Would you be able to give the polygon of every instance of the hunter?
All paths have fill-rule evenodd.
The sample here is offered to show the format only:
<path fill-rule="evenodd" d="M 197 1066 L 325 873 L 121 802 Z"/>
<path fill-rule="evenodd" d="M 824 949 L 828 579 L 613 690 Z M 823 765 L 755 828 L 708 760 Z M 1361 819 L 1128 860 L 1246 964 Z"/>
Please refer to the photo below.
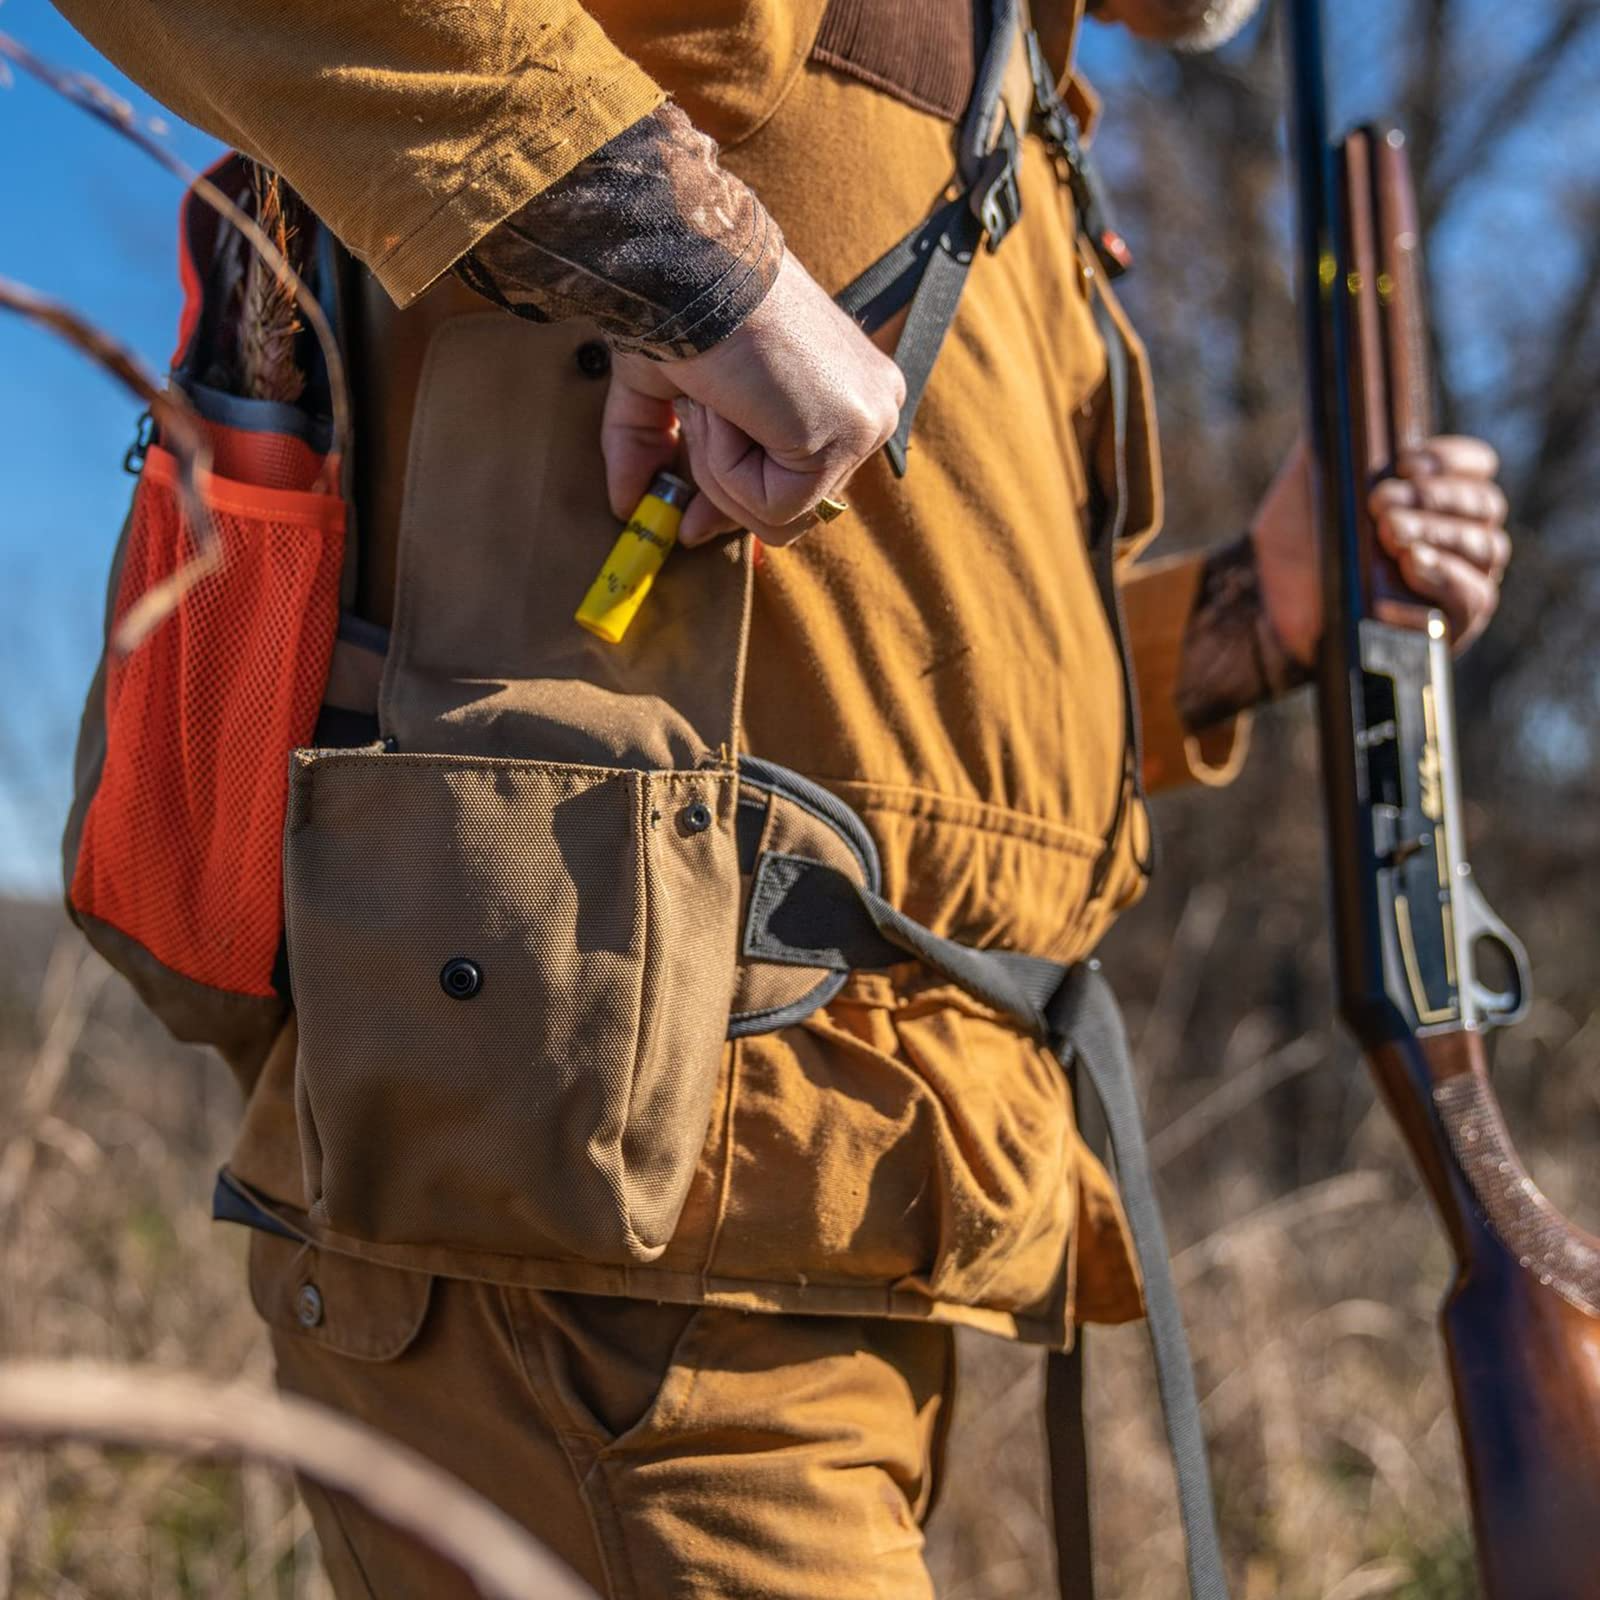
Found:
<path fill-rule="evenodd" d="M 1306 466 L 1291 459 L 1254 520 L 1195 556 L 1140 560 L 1162 520 L 1158 452 L 1147 376 L 1061 156 L 1038 132 L 1034 78 L 1019 44 L 1004 83 L 1016 192 L 999 249 L 977 251 L 919 402 L 903 478 L 884 456 L 908 399 L 892 318 L 870 338 L 831 298 L 939 206 L 956 180 L 955 141 L 981 70 L 989 8 L 966 0 L 314 0 L 58 0 L 91 41 L 171 109 L 282 176 L 364 269 L 352 330 L 360 616 L 391 641 L 382 705 L 407 750 L 497 756 L 518 683 L 557 684 L 527 726 L 567 720 L 604 745 L 624 694 L 571 661 L 571 596 L 546 604 L 534 557 L 577 537 L 590 570 L 660 469 L 678 469 L 696 486 L 669 569 L 679 592 L 725 582 L 749 530 L 759 541 L 747 640 L 709 628 L 675 657 L 656 764 L 672 768 L 701 689 L 740 705 L 727 745 L 801 773 L 866 820 L 891 905 L 962 945 L 1081 962 L 1143 888 L 1150 849 L 1144 792 L 1229 779 L 1243 758 L 1248 710 L 1305 682 L 1321 624 Z M 272 1333 L 279 1382 L 409 1443 L 496 1502 L 614 1600 L 908 1600 L 931 1594 L 920 1529 L 940 1476 L 959 1324 L 1060 1350 L 1083 1323 L 1137 1319 L 1142 1296 L 1115 1187 L 1077 1133 L 1069 1083 L 1055 1057 L 1013 1020 L 913 959 L 851 975 L 811 1016 L 719 1045 L 714 1092 L 669 1240 L 622 1263 L 501 1242 L 484 1173 L 516 1168 L 482 1128 L 456 1139 L 422 1088 L 398 1089 L 366 1131 L 364 1195 L 407 1183 L 407 1213 L 372 1218 L 372 1248 L 327 1248 L 308 1193 L 295 1058 L 308 1047 L 306 996 L 264 1054 L 233 1052 L 247 1102 L 232 1180 L 283 1225 L 252 1234 L 250 1290 Z M 1440 438 L 1378 490 L 1383 538 L 1412 588 L 1442 608 L 1464 644 L 1492 615 L 1509 550 L 1493 452 L 1479 441 Z M 1085 128 L 1096 109 L 1072 62 L 1083 15 L 1188 49 L 1215 48 L 1251 19 L 1256 0 L 1035 0 L 1031 20 L 1049 76 Z M 354 1506 L 305 1489 L 338 1595 L 447 1597 L 463 1581 Z M 407 1059 L 383 998 L 403 984 L 356 922 L 328 957 L 367 963 L 338 1024 L 346 1059 L 318 1067 L 328 1096 L 359 1058 Z M 1116 574 L 1144 736 L 1134 771 L 1113 616 L 1101 603 L 1091 545 L 1114 501 Z M 530 1160 L 520 1171 L 559 1210 L 576 1174 Z M 406 789 L 375 787 L 368 814 L 406 827 Z M 1125 416 L 1116 417 L 1108 337 L 1128 361 Z M 707 963 L 666 1000 L 690 1019 Z M 481 1006 L 509 1002 L 486 963 Z"/>

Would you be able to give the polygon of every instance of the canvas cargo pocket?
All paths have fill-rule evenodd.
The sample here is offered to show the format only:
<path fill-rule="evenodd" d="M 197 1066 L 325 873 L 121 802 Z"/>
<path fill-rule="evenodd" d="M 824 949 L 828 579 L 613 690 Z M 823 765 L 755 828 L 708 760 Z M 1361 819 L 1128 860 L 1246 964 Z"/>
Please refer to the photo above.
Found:
<path fill-rule="evenodd" d="M 668 1243 L 706 1135 L 735 978 L 739 884 L 733 819 L 737 783 L 729 770 L 651 771 L 468 756 L 302 751 L 294 756 L 285 851 L 290 978 L 300 1025 L 296 1095 L 311 1220 L 352 1240 L 625 1264 L 653 1260 Z"/>

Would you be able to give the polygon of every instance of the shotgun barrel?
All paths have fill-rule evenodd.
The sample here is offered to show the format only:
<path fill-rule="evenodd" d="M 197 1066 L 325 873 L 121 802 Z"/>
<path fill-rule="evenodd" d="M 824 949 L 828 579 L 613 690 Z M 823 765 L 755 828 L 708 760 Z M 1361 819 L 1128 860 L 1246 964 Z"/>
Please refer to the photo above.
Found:
<path fill-rule="evenodd" d="M 1466 1468 L 1482 1588 L 1487 1600 L 1579 1600 L 1600 1594 L 1600 1242 L 1557 1213 L 1518 1160 L 1488 1076 L 1485 1034 L 1522 1016 L 1531 990 L 1526 953 L 1479 892 L 1465 854 L 1450 646 L 1444 617 L 1409 593 L 1379 545 L 1367 504 L 1372 487 L 1433 431 L 1433 387 L 1418 214 L 1404 139 L 1395 128 L 1367 127 L 1329 142 L 1319 0 L 1286 0 L 1308 406 L 1322 538 L 1326 630 L 1317 672 L 1338 999 L 1433 1200 L 1452 1246 L 1455 1267 L 1440 1314 Z M 1504 974 L 1497 986 L 1484 978 L 1491 964 Z"/>

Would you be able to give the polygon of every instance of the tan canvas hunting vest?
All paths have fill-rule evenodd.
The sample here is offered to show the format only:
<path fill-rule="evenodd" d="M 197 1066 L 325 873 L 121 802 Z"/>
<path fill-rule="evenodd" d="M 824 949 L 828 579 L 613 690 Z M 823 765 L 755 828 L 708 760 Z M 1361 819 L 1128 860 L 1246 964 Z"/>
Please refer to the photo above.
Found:
<path fill-rule="evenodd" d="M 572 625 L 572 611 L 614 537 L 597 444 L 608 357 L 592 328 L 512 322 L 448 279 L 403 314 L 369 288 L 358 310 L 355 610 L 335 652 L 331 704 L 377 715 L 370 747 L 302 750 L 293 761 L 283 873 L 294 1015 L 267 1047 L 233 1051 L 251 1095 L 229 1182 L 323 1244 L 421 1271 L 752 1306 L 944 1316 L 1061 1343 L 1074 1316 L 1121 1319 L 1139 1306 L 1111 1185 L 1078 1141 L 1058 1063 L 1012 1019 L 916 964 L 842 978 L 825 1007 L 794 1026 L 722 1042 L 730 1009 L 777 1020 L 831 976 L 825 967 L 735 960 L 750 904 L 749 855 L 824 854 L 855 874 L 851 845 L 809 821 L 836 795 L 864 819 L 886 899 L 942 936 L 1066 963 L 1084 956 L 1141 883 L 1142 811 L 1129 811 L 1110 870 L 1090 889 L 1122 787 L 1123 687 L 1085 543 L 1085 518 L 1110 469 L 1104 359 L 1070 201 L 1043 147 L 1028 139 L 1019 158 L 1024 220 L 998 253 L 980 255 L 923 403 L 907 478 L 874 461 L 851 486 L 852 517 L 760 562 L 740 539 L 673 557 L 625 644 L 611 647 Z M 903 42 L 960 40 L 955 7 L 720 1 L 694 30 L 644 3 L 594 6 L 610 32 L 717 135 L 818 280 L 837 290 L 924 216 L 951 184 L 951 116 L 968 89 L 970 56 Z M 1148 398 L 1135 368 L 1125 557 L 1153 532 L 1159 513 Z M 782 763 L 821 788 L 811 813 L 737 780 L 737 753 Z M 467 995 L 440 983 L 457 961 L 479 974 Z"/>

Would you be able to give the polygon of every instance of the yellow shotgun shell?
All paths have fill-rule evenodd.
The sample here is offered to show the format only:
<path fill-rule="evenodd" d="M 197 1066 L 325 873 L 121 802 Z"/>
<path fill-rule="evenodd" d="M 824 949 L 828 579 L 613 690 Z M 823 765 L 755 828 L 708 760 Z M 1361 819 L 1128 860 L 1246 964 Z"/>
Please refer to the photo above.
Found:
<path fill-rule="evenodd" d="M 606 562 L 575 614 L 577 623 L 611 644 L 620 643 L 642 604 L 677 537 L 684 509 L 695 492 L 692 486 L 672 473 L 660 472 L 615 543 Z"/>

